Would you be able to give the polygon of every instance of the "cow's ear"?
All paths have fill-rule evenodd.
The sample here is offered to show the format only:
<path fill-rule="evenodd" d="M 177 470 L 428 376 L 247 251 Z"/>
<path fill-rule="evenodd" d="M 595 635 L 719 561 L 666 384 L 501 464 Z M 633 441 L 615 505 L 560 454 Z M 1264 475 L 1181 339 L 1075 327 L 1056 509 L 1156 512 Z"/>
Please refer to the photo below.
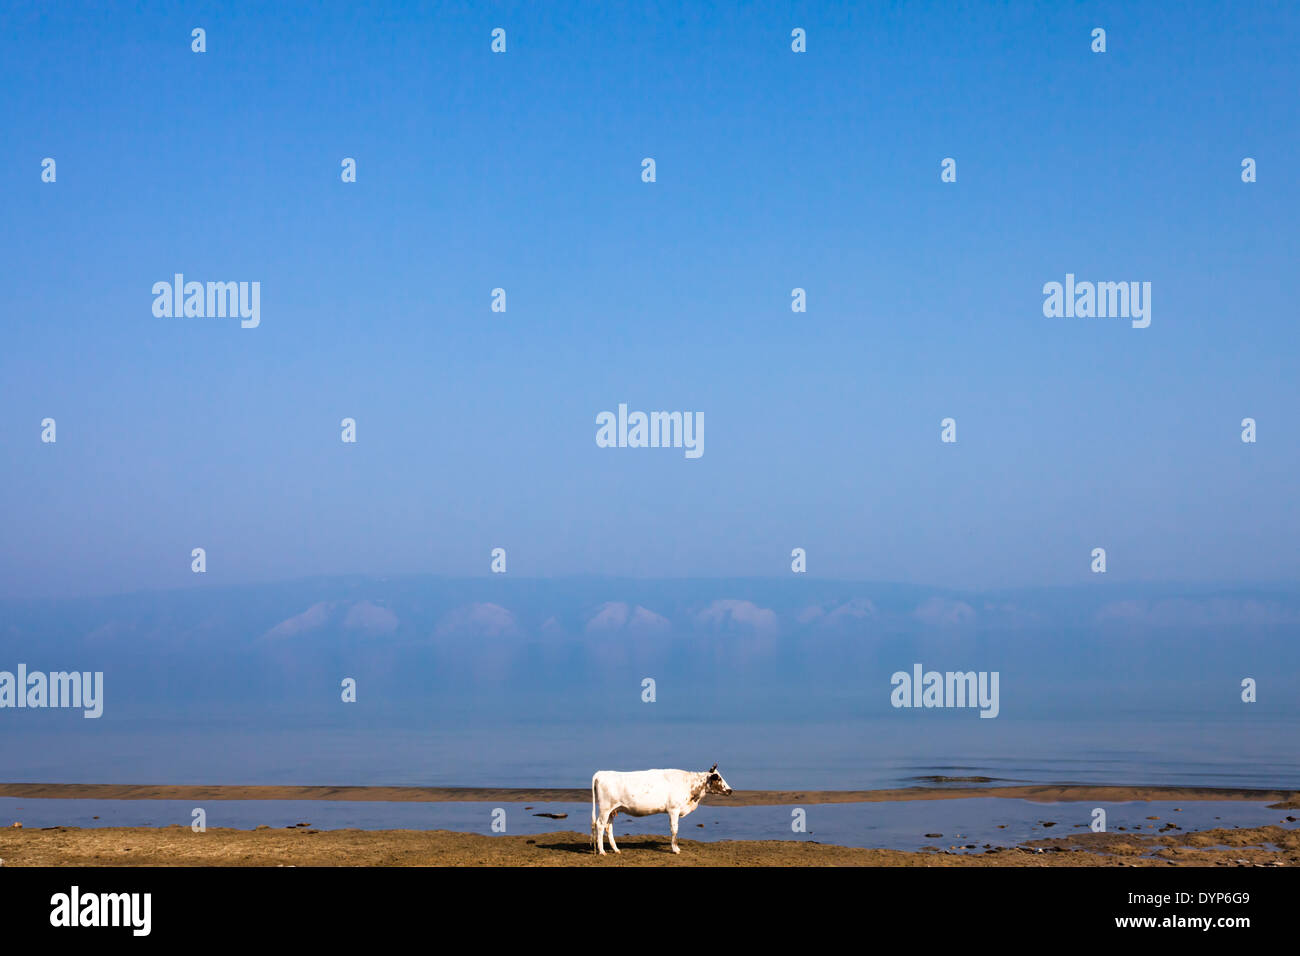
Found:
<path fill-rule="evenodd" d="M 711 773 L 715 772 L 718 766 L 716 762 L 715 763 L 712 767 L 711 766 L 710 773 Z"/>

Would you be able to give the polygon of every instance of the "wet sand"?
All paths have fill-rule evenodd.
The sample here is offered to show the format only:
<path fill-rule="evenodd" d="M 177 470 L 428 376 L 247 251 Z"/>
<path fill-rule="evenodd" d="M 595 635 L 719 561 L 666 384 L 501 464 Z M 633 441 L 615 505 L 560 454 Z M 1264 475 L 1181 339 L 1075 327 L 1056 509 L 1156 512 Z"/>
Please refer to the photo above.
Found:
<path fill-rule="evenodd" d="M 355 801 L 573 803 L 590 802 L 589 789 L 330 786 L 163 785 L 0 783 L 0 797 L 60 799 L 281 800 L 332 800 Z M 956 799 L 983 797 L 1014 798 L 1046 803 L 1083 801 L 1116 802 L 1167 800 L 1241 800 L 1268 804 L 1273 809 L 1300 809 L 1300 791 L 1229 788 L 1062 784 L 1050 785 L 980 786 L 928 786 L 883 790 L 738 790 L 717 802 L 735 806 L 787 805 Z"/>
<path fill-rule="evenodd" d="M 682 838 L 680 855 L 669 853 L 667 837 L 639 836 L 619 839 L 623 853 L 594 856 L 585 836 L 567 831 L 533 836 L 489 836 L 448 831 L 267 829 L 248 830 L 214 829 L 198 834 L 183 825 L 158 828 L 65 828 L 0 830 L 0 858 L 5 866 L 765 866 L 934 866 L 957 867 L 1018 866 L 1300 866 L 1300 831 L 1274 826 L 1246 829 L 1223 829 L 1175 835 L 1087 834 L 1031 841 L 1021 846 L 957 851 L 946 849 L 918 852 L 840 847 L 807 841 L 726 841 L 706 844 Z"/>

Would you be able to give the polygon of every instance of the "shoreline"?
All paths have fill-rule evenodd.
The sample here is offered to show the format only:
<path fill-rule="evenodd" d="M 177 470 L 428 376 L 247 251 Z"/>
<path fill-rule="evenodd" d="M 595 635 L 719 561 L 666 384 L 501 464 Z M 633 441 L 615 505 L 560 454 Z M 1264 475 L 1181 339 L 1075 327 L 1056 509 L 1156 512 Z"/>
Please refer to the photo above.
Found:
<path fill-rule="evenodd" d="M 311 800 L 375 802 L 487 802 L 578 803 L 591 801 L 589 789 L 540 788 L 380 786 L 202 785 L 146 785 L 42 783 L 0 783 L 0 797 L 35 799 L 170 800 Z M 1067 784 L 970 787 L 925 786 L 879 790 L 736 790 L 731 796 L 718 799 L 722 806 L 759 806 L 940 800 L 996 797 L 1044 803 L 1085 801 L 1146 802 L 1157 800 L 1202 801 L 1248 801 L 1268 804 L 1270 809 L 1300 809 L 1300 791 L 1236 788 Z"/>

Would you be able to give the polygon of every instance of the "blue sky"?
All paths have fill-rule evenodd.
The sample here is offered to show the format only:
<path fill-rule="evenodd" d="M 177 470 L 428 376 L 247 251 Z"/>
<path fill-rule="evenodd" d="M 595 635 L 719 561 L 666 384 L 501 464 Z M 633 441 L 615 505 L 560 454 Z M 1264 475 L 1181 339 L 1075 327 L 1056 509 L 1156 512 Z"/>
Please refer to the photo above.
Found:
<path fill-rule="evenodd" d="M 1283 4 L 742 4 L 701 9 L 623 4 L 137 5 L 132 9 L 12 3 L 0 15 L 3 322 L 0 326 L 0 597 L 66 596 L 194 585 L 189 549 L 208 549 L 208 584 L 253 583 L 332 573 L 486 575 L 490 548 L 508 548 L 510 575 L 746 576 L 788 575 L 791 547 L 808 548 L 810 575 L 967 588 L 1088 584 L 1091 548 L 1108 548 L 1108 577 L 1122 581 L 1294 582 L 1299 576 L 1295 356 L 1297 8 Z M 707 452 L 694 462 L 674 450 L 596 448 L 594 416 L 619 405 L 704 412 Z M 150 287 L 178 271 L 193 279 L 261 281 L 261 324 L 154 317 Z M 1065 276 L 1152 282 L 1152 323 L 1043 317 L 1041 287 Z M 939 443 L 940 419 L 957 419 L 957 445 Z M 358 420 L 358 444 L 339 442 L 342 417 Z M 342 157 L 357 158 L 358 182 L 339 182 Z M 58 444 L 38 441 L 45 416 L 58 420 Z M 1238 439 L 1245 416 L 1259 421 L 1257 445 Z M 490 53 L 490 30 L 507 29 L 508 53 Z M 957 159 L 958 182 L 940 183 L 939 161 Z M 808 313 L 789 311 L 794 286 L 808 290 Z M 507 289 L 507 313 L 489 311 L 491 288 Z M 808 53 L 790 52 L 793 27 L 808 30 Z M 1244 156 L 1258 160 L 1259 182 L 1240 182 Z M 207 29 L 207 53 L 190 52 L 192 27 Z M 1089 51 L 1093 27 L 1107 29 L 1107 53 Z M 57 183 L 40 182 L 44 156 L 57 159 Z M 657 159 L 657 183 L 640 181 L 644 156 Z"/>

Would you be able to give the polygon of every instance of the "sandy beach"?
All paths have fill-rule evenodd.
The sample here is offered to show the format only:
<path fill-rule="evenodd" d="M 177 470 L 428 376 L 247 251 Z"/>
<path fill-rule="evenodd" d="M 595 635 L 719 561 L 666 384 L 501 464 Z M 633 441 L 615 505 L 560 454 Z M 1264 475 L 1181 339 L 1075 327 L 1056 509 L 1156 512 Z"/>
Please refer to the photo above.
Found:
<path fill-rule="evenodd" d="M 682 838 L 680 855 L 669 853 L 666 837 L 621 837 L 622 854 L 592 855 L 587 839 L 570 831 L 532 836 L 490 836 L 446 831 L 269 829 L 250 830 L 212 829 L 200 834 L 180 825 L 158 828 L 65 828 L 0 830 L 0 858 L 5 866 L 694 866 L 934 866 L 957 867 L 1018 866 L 1300 866 L 1300 831 L 1274 826 L 1249 829 L 1223 829 L 1164 836 L 1090 834 L 1031 841 L 1023 846 L 956 851 L 947 848 L 922 852 L 851 848 L 800 841 L 728 841 L 705 843 Z"/>
<path fill-rule="evenodd" d="M 845 866 L 1300 866 L 1300 830 L 1286 825 L 1220 828 L 1172 833 L 1077 833 L 1066 836 L 1027 840 L 1013 846 L 938 841 L 917 851 L 847 847 L 807 840 L 681 840 L 682 854 L 668 853 L 667 835 L 627 835 L 620 838 L 621 855 L 593 856 L 585 834 L 568 831 L 529 835 L 487 835 L 447 830 L 381 829 L 318 829 L 306 823 L 294 827 L 214 828 L 195 834 L 188 826 L 138 827 L 13 826 L 0 829 L 0 859 L 4 866 L 431 866 Z M 30 799 L 507 802 L 582 802 L 591 798 L 586 790 L 556 789 L 201 785 L 10 784 L 0 784 L 0 796 Z M 1060 784 L 1011 786 L 938 785 L 894 790 L 858 791 L 736 791 L 725 803 L 740 806 L 943 800 L 997 797 L 1045 803 L 1079 801 L 1248 801 L 1279 810 L 1300 809 L 1300 794 L 1288 791 L 1181 787 L 1123 787 Z"/>

